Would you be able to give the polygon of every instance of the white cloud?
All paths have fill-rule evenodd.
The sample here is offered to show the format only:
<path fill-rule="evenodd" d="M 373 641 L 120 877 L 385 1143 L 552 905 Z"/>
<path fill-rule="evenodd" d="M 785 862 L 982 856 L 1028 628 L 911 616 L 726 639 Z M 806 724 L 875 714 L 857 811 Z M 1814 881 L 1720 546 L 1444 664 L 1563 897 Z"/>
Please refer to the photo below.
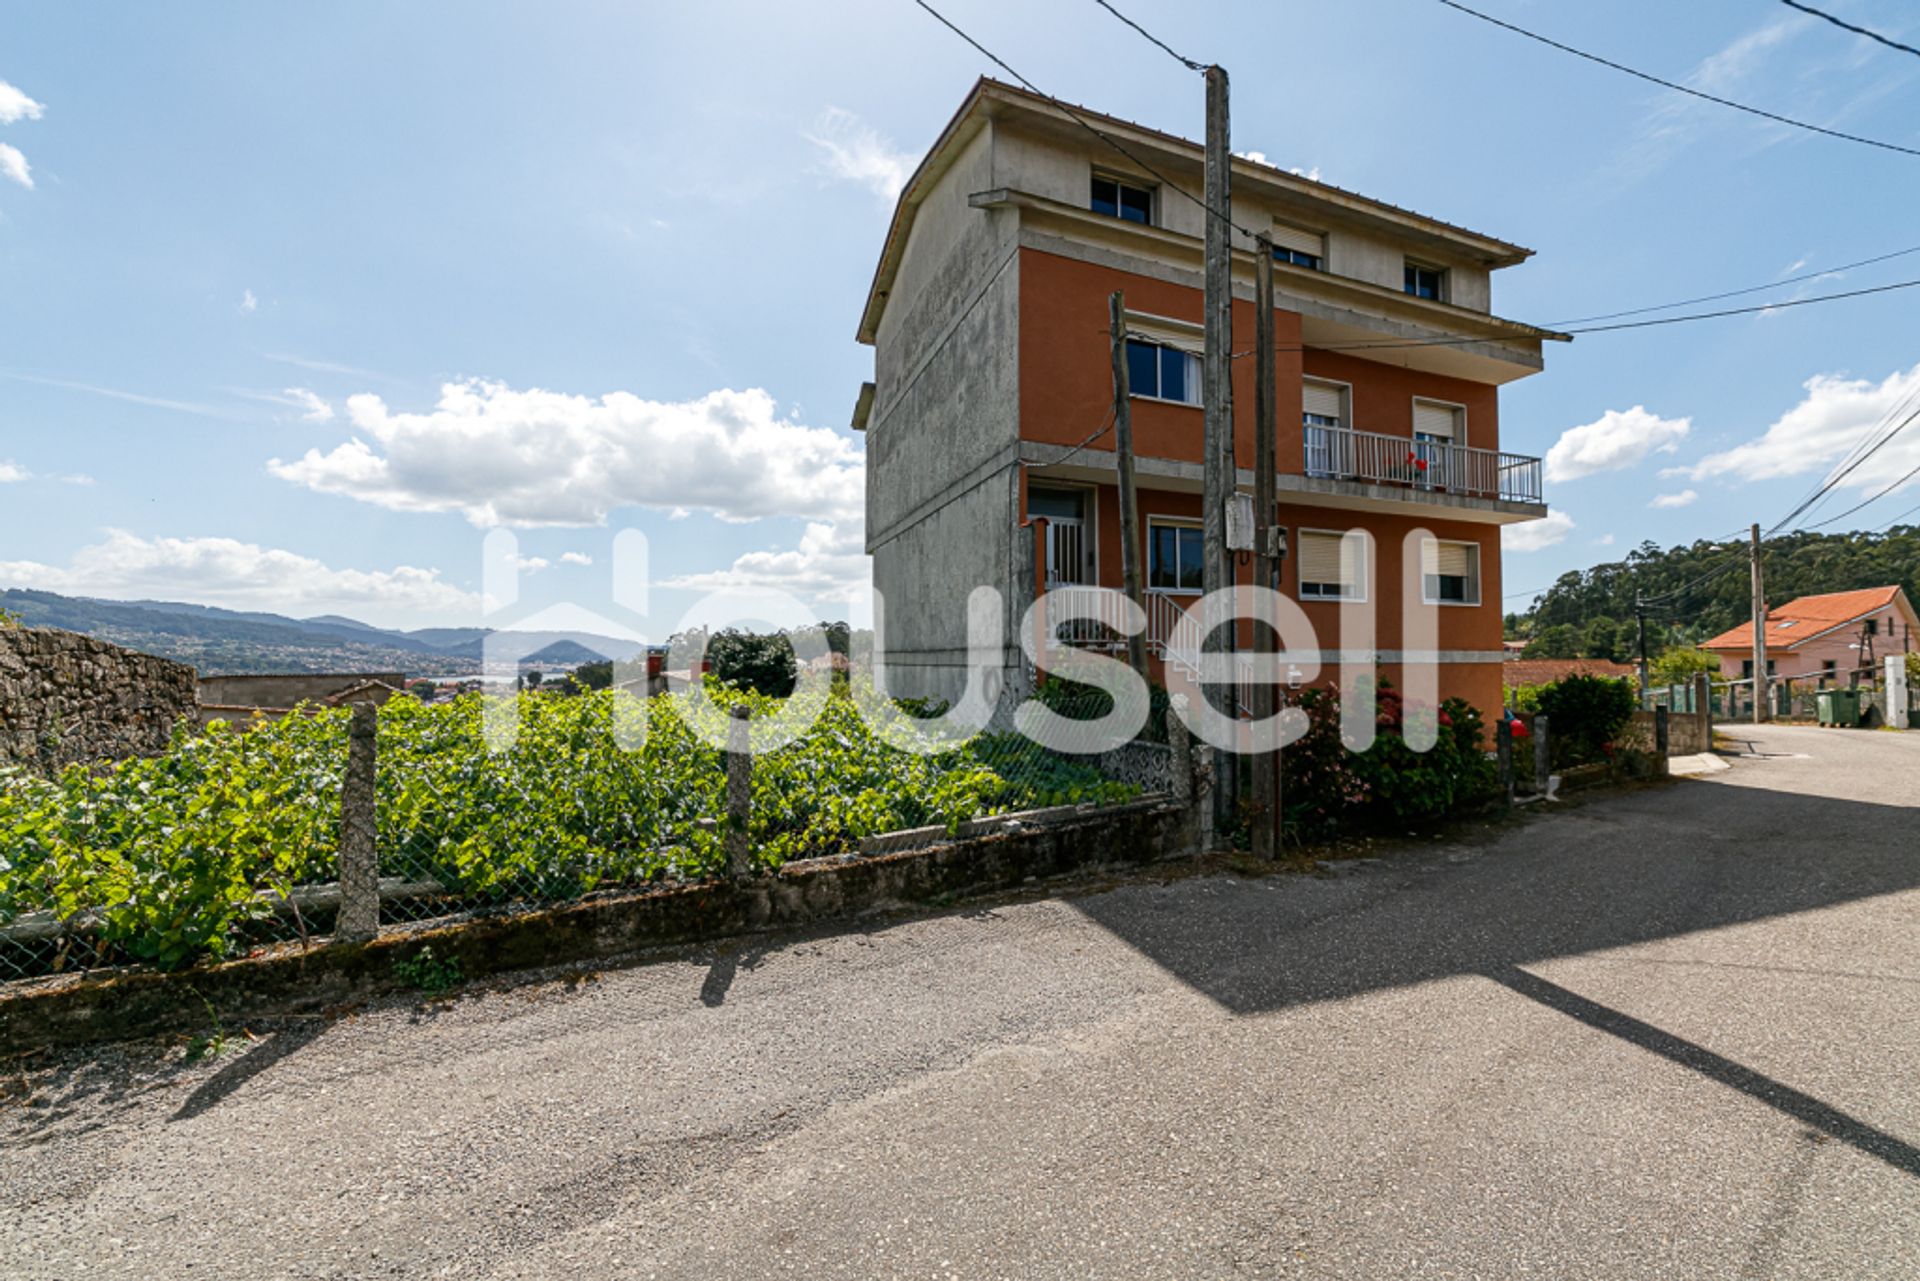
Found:
<path fill-rule="evenodd" d="M 1754 439 L 1701 460 L 1689 472 L 1694 480 L 1723 475 L 1750 481 L 1828 471 L 1851 453 L 1873 429 L 1897 424 L 1920 406 L 1920 363 L 1911 369 L 1893 373 L 1879 383 L 1832 374 L 1819 374 L 1803 383 L 1806 396 Z M 1881 488 L 1920 464 L 1920 431 L 1912 426 L 1877 451 L 1843 480 L 1841 487 L 1858 489 Z"/>
<path fill-rule="evenodd" d="M 30 190 L 34 187 L 29 164 L 25 157 L 17 148 L 5 143 L 0 143 L 0 175 L 5 177 Z"/>
<path fill-rule="evenodd" d="M 1616 536 L 1612 533 L 1608 533 L 1592 540 L 1592 545 L 1599 547 L 1609 547 L 1614 545 L 1616 541 Z"/>
<path fill-rule="evenodd" d="M 337 569 L 304 555 L 224 538 L 143 538 L 122 530 L 108 530 L 102 542 L 77 550 L 64 567 L 28 561 L 0 561 L 0 583 L 65 593 L 112 598 L 157 598 L 228 607 L 304 613 L 356 610 L 392 617 L 441 616 L 450 611 L 478 612 L 480 597 L 443 580 L 437 570 L 402 566 L 383 571 Z"/>
<path fill-rule="evenodd" d="M 331 404 L 310 389 L 297 387 L 285 389 L 285 394 L 294 404 L 303 409 L 302 417 L 307 421 L 316 422 L 324 422 L 332 420 L 335 414 Z"/>
<path fill-rule="evenodd" d="M 249 287 L 243 291 L 243 296 L 237 308 L 244 314 L 250 314 L 258 310 L 258 299 Z"/>
<path fill-rule="evenodd" d="M 563 564 L 582 566 L 591 566 L 594 559 L 588 554 L 570 551 L 562 554 L 559 561 Z"/>
<path fill-rule="evenodd" d="M 27 479 L 30 473 L 11 461 L 0 461 L 0 483 L 16 483 Z"/>
<path fill-rule="evenodd" d="M 1523 553 L 1540 550 L 1563 542 L 1576 525 L 1566 512 L 1555 510 L 1539 520 L 1503 526 L 1501 531 L 1503 551 Z"/>
<path fill-rule="evenodd" d="M 44 105 L 32 99 L 22 91 L 4 80 L 0 80 L 0 125 L 10 125 L 22 119 L 39 120 L 44 112 Z"/>
<path fill-rule="evenodd" d="M 93 486 L 96 482 L 93 476 L 82 473 L 75 473 L 57 477 L 61 482 L 66 484 L 83 487 Z"/>
<path fill-rule="evenodd" d="M 512 559 L 513 569 L 524 575 L 531 575 L 551 567 L 551 563 L 548 559 L 540 557 L 524 557 L 515 555 Z"/>
<path fill-rule="evenodd" d="M 1674 509 L 1686 507 L 1695 502 L 1699 496 L 1696 490 L 1689 488 L 1679 492 L 1656 495 L 1648 504 L 1651 508 L 1662 509 Z"/>
<path fill-rule="evenodd" d="M 895 201 L 919 161 L 915 154 L 894 150 L 888 141 L 853 113 L 837 107 L 829 107 L 818 117 L 810 130 L 803 131 L 802 136 L 823 151 L 828 172 L 837 178 L 863 184 L 888 203 Z"/>
<path fill-rule="evenodd" d="M 354 394 L 346 403 L 356 437 L 323 454 L 316 448 L 297 460 L 269 462 L 271 473 L 320 492 L 340 494 L 396 511 L 460 512 L 477 526 L 597 525 L 622 506 L 703 509 L 731 522 L 778 516 L 834 521 L 857 516 L 863 509 L 863 455 L 856 443 L 831 431 L 776 417 L 774 399 L 762 390 L 716 391 L 696 400 L 664 404 L 619 391 L 596 398 L 471 381 L 446 384 L 433 411 L 396 414 L 375 394 Z"/>
<path fill-rule="evenodd" d="M 663 586 L 705 591 L 729 589 L 783 591 L 802 598 L 843 597 L 870 582 L 871 562 L 864 550 L 863 523 L 857 518 L 836 523 L 810 522 L 795 549 L 752 552 L 738 557 L 728 569 L 687 574 L 664 580 Z"/>
<path fill-rule="evenodd" d="M 1664 419 L 1637 405 L 1626 411 L 1610 410 L 1593 422 L 1568 429 L 1548 451 L 1545 461 L 1545 475 L 1551 481 L 1568 481 L 1605 471 L 1617 470 L 1634 466 L 1655 452 L 1673 452 L 1690 431 L 1690 418 Z"/>

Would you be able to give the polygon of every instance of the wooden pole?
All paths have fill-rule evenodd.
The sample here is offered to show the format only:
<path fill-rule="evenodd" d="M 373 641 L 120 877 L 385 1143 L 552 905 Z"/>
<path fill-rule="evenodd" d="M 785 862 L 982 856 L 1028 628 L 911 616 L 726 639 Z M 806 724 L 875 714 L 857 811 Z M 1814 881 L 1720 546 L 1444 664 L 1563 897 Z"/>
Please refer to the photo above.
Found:
<path fill-rule="evenodd" d="M 1126 352 L 1125 296 L 1119 290 L 1110 295 L 1110 337 L 1113 378 L 1115 429 L 1123 586 L 1127 597 L 1144 610 L 1145 605 L 1141 563 L 1142 556 L 1130 410 L 1130 391 Z M 1129 663 L 1144 682 L 1149 679 L 1145 633 L 1135 632 L 1128 636 Z"/>
<path fill-rule="evenodd" d="M 1760 527 L 1755 522 L 1750 530 L 1753 634 L 1753 723 L 1759 724 L 1769 719 L 1769 683 L 1766 669 L 1767 653 L 1765 630 L 1767 612 L 1765 599 Z"/>
<path fill-rule="evenodd" d="M 1231 391 L 1231 228 L 1225 217 L 1230 206 L 1229 94 L 1227 73 L 1217 65 L 1205 71 L 1206 95 L 1203 199 L 1205 224 L 1204 250 L 1203 469 L 1203 587 L 1211 603 L 1203 618 L 1203 654 L 1231 652 L 1232 642 L 1224 633 L 1230 617 L 1215 594 L 1233 586 L 1232 564 L 1226 538 L 1227 509 L 1236 488 Z M 1230 821 L 1236 798 L 1231 755 L 1219 756 L 1215 788 L 1215 812 L 1222 821 Z M 1236 700 L 1232 681 L 1203 689 L 1213 706 L 1232 712 Z"/>
<path fill-rule="evenodd" d="M 351 705 L 347 765 L 342 784 L 339 865 L 341 899 L 333 937 L 338 942 L 365 942 L 377 936 L 379 908 L 375 813 L 376 791 L 377 705 L 369 701 Z"/>
<path fill-rule="evenodd" d="M 1276 368 L 1274 322 L 1273 244 L 1264 233 L 1256 237 L 1255 360 L 1255 417 L 1254 580 L 1258 588 L 1276 589 L 1275 541 L 1277 446 Z M 1279 849 L 1279 755 L 1252 760 L 1253 853 L 1260 858 L 1272 859 Z M 1254 720 L 1263 721 L 1275 715 L 1276 685 L 1257 679 L 1252 688 Z M 1262 659 L 1277 652 L 1277 636 L 1272 627 L 1256 620 L 1252 642 L 1254 653 Z"/>

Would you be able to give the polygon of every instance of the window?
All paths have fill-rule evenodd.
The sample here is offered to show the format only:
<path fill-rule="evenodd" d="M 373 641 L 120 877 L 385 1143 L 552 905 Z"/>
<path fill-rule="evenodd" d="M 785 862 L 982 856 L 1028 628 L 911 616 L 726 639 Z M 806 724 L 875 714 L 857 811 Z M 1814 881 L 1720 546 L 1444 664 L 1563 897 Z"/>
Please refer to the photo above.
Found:
<path fill-rule="evenodd" d="M 1341 384 L 1310 380 L 1303 380 L 1303 424 L 1311 426 L 1339 428 L 1345 424 L 1346 387 Z"/>
<path fill-rule="evenodd" d="M 1129 394 L 1195 405 L 1201 404 L 1199 357 L 1182 349 L 1147 339 L 1129 338 L 1127 343 Z"/>
<path fill-rule="evenodd" d="M 1200 592 L 1203 584 L 1202 531 L 1198 524 L 1150 520 L 1148 532 L 1148 586 L 1153 590 L 1180 592 Z"/>
<path fill-rule="evenodd" d="M 1273 256 L 1276 262 L 1286 263 L 1318 271 L 1324 269 L 1324 237 L 1319 234 L 1276 224 L 1269 235 L 1274 245 Z"/>
<path fill-rule="evenodd" d="M 1296 554 L 1298 565 L 1298 596 L 1304 600 L 1365 600 L 1366 591 L 1363 540 L 1357 537 L 1350 541 L 1337 532 L 1303 530 L 1299 534 Z"/>
<path fill-rule="evenodd" d="M 1438 301 L 1444 300 L 1445 270 L 1409 261 L 1404 266 L 1404 292 L 1414 296 Z"/>
<path fill-rule="evenodd" d="M 1745 659 L 1742 664 L 1742 679 L 1749 680 L 1753 679 L 1753 663 L 1751 659 Z M 1769 659 L 1766 665 L 1768 677 L 1772 677 L 1776 672 L 1776 660 Z"/>
<path fill-rule="evenodd" d="M 1090 207 L 1093 212 L 1144 225 L 1152 225 L 1153 193 L 1151 188 L 1134 185 L 1120 179 L 1095 173 L 1092 178 Z"/>
<path fill-rule="evenodd" d="M 1878 618 L 1870 618 L 1865 620 L 1864 629 L 1864 634 L 1869 637 L 1873 637 L 1878 635 Z"/>
<path fill-rule="evenodd" d="M 1837 673 L 1837 664 L 1836 660 L 1822 660 L 1821 667 L 1821 673 L 1823 680 L 1833 678 Z"/>
<path fill-rule="evenodd" d="M 1422 563 L 1424 598 L 1427 603 L 1473 605 L 1480 604 L 1480 586 L 1479 579 L 1480 549 L 1477 543 L 1426 539 L 1422 547 Z"/>

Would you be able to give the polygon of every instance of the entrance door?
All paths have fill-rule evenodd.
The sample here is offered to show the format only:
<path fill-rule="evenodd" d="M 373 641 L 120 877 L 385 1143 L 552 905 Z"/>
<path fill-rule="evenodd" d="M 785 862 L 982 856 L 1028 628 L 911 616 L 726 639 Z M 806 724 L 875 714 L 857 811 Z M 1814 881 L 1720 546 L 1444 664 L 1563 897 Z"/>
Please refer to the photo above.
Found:
<path fill-rule="evenodd" d="M 1086 492 L 1081 490 L 1029 488 L 1029 515 L 1047 517 L 1047 589 L 1064 585 L 1087 584 L 1095 581 L 1092 539 L 1088 528 Z"/>

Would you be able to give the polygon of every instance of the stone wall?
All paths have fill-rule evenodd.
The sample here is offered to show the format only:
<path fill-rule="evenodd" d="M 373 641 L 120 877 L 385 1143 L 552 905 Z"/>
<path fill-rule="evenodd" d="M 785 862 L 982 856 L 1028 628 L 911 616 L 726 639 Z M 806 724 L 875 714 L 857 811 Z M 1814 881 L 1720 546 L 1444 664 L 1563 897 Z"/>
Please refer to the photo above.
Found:
<path fill-rule="evenodd" d="M 44 773 L 72 763 L 162 752 L 176 721 L 197 716 L 196 671 L 187 665 L 126 649 L 76 633 L 49 629 L 0 627 L 0 765 L 21 765 Z"/>

